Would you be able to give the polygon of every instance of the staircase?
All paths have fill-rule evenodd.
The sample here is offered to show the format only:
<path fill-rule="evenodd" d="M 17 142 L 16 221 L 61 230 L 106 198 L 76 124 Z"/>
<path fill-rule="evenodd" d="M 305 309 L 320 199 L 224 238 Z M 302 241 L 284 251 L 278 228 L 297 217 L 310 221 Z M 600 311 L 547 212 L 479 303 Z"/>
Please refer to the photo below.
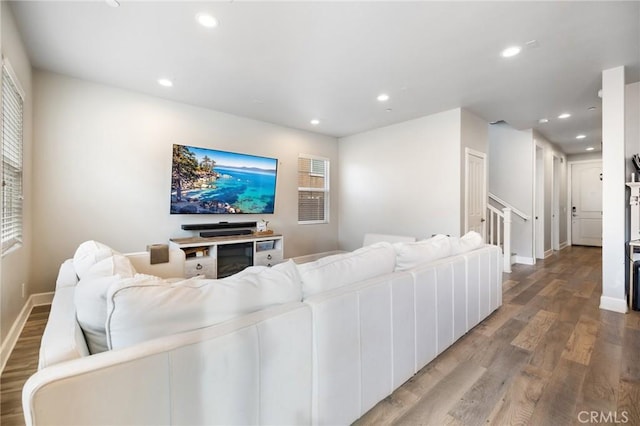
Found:
<path fill-rule="evenodd" d="M 488 219 L 487 230 L 487 241 L 489 244 L 496 245 L 502 248 L 503 256 L 503 271 L 507 273 L 511 273 L 511 266 L 513 262 L 511 229 L 512 219 L 512 214 L 516 214 L 526 221 L 530 219 L 530 217 L 494 195 L 490 193 L 488 198 L 504 207 L 500 209 L 490 204 L 487 205 L 487 215 Z"/>

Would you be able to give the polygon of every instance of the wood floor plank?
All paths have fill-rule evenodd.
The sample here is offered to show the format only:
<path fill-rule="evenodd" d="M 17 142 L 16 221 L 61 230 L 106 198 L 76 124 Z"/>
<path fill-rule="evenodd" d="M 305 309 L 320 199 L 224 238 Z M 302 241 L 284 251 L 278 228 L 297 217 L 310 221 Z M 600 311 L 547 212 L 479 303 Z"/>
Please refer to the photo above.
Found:
<path fill-rule="evenodd" d="M 502 306 L 487 319 L 477 326 L 475 330 L 479 333 L 488 337 L 490 337 L 508 321 L 514 316 L 518 314 L 523 307 L 522 305 L 518 305 L 507 303 Z"/>
<path fill-rule="evenodd" d="M 551 376 L 551 373 L 540 368 L 535 367 L 531 365 L 525 365 L 511 385 L 499 403 L 495 406 L 494 410 L 487 419 L 486 423 L 497 425 L 528 425 L 536 405 L 542 394 L 542 390 Z"/>
<path fill-rule="evenodd" d="M 596 342 L 582 387 L 579 393 L 579 397 L 576 409 L 576 417 L 580 411 L 588 411 L 611 412 L 615 411 L 617 407 L 618 393 L 620 378 L 620 364 L 622 353 L 622 347 L 599 339 Z"/>
<path fill-rule="evenodd" d="M 585 365 L 589 365 L 590 360 L 599 326 L 599 323 L 588 317 L 581 317 L 568 341 L 562 354 L 562 358 Z"/>
<path fill-rule="evenodd" d="M 640 425 L 640 381 L 633 381 L 621 380 L 619 388 L 619 400 L 616 412 L 622 420 L 622 418 L 629 420 L 624 424 L 633 425 Z"/>
<path fill-rule="evenodd" d="M 513 372 L 518 371 L 525 365 L 530 355 L 528 352 L 517 347 L 511 346 L 499 352 L 494 360 L 483 375 L 477 379 L 456 405 L 450 410 L 450 414 L 465 424 L 471 424 L 476 421 L 489 417 L 492 412 L 493 407 L 499 402 L 502 395 L 504 395 L 514 379 Z"/>
<path fill-rule="evenodd" d="M 417 404 L 399 418 L 394 424 L 398 425 L 437 424 L 442 424 L 446 418 L 449 410 L 486 371 L 486 369 L 470 362 L 464 362 L 423 396 Z"/>
<path fill-rule="evenodd" d="M 587 366 L 563 359 L 561 359 L 544 388 L 542 394 L 535 407 L 530 419 L 530 425 L 563 425 L 574 424 L 576 419 L 575 414 L 575 409 L 578 396 L 577 390 L 581 389 L 583 381 L 587 371 Z"/>
<path fill-rule="evenodd" d="M 554 296 L 560 288 L 561 288 L 567 284 L 567 280 L 553 279 L 537 294 L 540 296 Z"/>
<path fill-rule="evenodd" d="M 511 342 L 511 344 L 527 351 L 533 351 L 545 334 L 551 327 L 558 317 L 558 314 L 542 310 L 537 313 L 528 324 Z"/>

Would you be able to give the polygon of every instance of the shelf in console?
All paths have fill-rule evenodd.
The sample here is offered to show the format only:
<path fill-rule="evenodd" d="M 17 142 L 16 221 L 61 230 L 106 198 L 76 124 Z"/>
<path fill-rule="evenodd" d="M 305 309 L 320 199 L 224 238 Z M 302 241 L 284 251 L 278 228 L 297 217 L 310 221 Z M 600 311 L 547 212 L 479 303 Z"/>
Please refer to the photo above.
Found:
<path fill-rule="evenodd" d="M 175 238 L 171 238 L 170 241 L 182 247 L 187 247 L 205 245 L 215 245 L 229 243 L 247 242 L 254 241 L 259 241 L 273 239 L 282 239 L 282 234 L 275 234 L 263 235 L 255 235 L 251 234 L 247 235 L 220 236 L 216 237 L 201 237 L 197 236 L 193 237 Z"/>

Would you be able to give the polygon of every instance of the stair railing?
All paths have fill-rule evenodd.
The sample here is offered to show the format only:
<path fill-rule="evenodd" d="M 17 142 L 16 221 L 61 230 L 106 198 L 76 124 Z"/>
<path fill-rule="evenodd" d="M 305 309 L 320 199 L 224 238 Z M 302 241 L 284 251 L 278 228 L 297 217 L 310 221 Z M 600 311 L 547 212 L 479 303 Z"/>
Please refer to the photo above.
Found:
<path fill-rule="evenodd" d="M 511 225 L 512 221 L 511 217 L 512 211 L 510 208 L 504 208 L 502 211 L 488 204 L 488 236 L 487 240 L 489 244 L 501 247 L 503 252 L 503 271 L 509 273 L 511 272 Z"/>
<path fill-rule="evenodd" d="M 503 272 L 511 272 L 511 236 L 512 214 L 516 214 L 526 222 L 532 218 L 493 194 L 489 192 L 489 199 L 504 206 L 501 210 L 496 207 L 488 204 L 488 222 L 487 239 L 490 244 L 500 246 L 503 251 Z"/>

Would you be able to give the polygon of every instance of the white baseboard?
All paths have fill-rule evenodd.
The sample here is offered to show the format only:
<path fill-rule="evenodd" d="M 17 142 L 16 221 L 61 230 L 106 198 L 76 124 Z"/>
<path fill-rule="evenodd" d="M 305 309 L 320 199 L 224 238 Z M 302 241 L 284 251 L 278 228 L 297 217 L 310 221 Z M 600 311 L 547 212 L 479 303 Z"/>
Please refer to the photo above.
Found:
<path fill-rule="evenodd" d="M 530 257 L 519 256 L 515 256 L 515 262 L 519 264 L 534 265 L 536 260 Z"/>
<path fill-rule="evenodd" d="M 545 259 L 553 255 L 553 250 L 551 249 L 546 251 L 545 251 L 543 256 L 544 258 Z"/>
<path fill-rule="evenodd" d="M 565 248 L 569 247 L 569 243 L 566 241 L 564 242 L 562 242 L 559 246 L 559 250 L 563 250 Z"/>
<path fill-rule="evenodd" d="M 621 299 L 604 296 L 601 296 L 600 305 L 600 309 L 612 311 L 620 313 L 628 313 L 628 308 L 627 303 L 625 299 Z"/>
<path fill-rule="evenodd" d="M 27 300 L 11 328 L 0 349 L 0 373 L 3 371 L 11 353 L 14 348 L 16 343 L 33 307 L 36 306 L 51 304 L 53 297 L 53 292 L 47 293 L 32 294 Z"/>

